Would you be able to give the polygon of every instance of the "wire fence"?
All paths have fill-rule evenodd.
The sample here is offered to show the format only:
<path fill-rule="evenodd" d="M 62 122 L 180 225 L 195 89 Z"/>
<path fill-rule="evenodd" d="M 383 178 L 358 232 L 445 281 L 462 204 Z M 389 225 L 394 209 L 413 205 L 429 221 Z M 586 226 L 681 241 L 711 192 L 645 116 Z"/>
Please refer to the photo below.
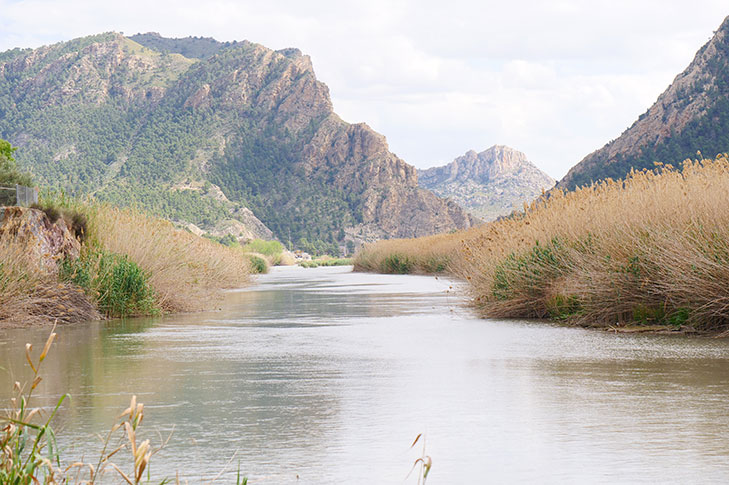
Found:
<path fill-rule="evenodd" d="M 10 206 L 14 205 L 27 207 L 38 202 L 38 189 L 19 185 L 15 185 L 14 187 L 8 187 L 0 186 L 0 206 Z"/>

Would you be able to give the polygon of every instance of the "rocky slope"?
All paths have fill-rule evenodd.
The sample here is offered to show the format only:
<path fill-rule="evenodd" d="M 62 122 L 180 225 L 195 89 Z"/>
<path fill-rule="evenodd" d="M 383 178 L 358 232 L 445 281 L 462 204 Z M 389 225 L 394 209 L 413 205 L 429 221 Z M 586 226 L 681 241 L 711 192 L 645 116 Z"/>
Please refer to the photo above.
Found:
<path fill-rule="evenodd" d="M 523 153 L 506 146 L 495 145 L 479 154 L 472 150 L 445 166 L 418 171 L 420 185 L 443 197 L 449 198 L 475 215 L 485 220 L 492 220 L 521 208 L 523 203 L 531 201 L 554 186 L 555 181 L 529 161 Z"/>
<path fill-rule="evenodd" d="M 622 178 L 633 169 L 654 168 L 654 162 L 678 165 L 687 158 L 696 158 L 698 150 L 705 156 L 713 157 L 718 153 L 729 151 L 729 17 L 727 17 L 710 41 L 700 49 L 691 63 L 658 98 L 655 104 L 618 138 L 584 158 L 559 182 L 558 186 L 569 189 L 608 177 Z"/>
<path fill-rule="evenodd" d="M 153 33 L 130 37 L 109 33 L 44 47 L 0 53 L 0 136 L 21 147 L 16 153 L 19 164 L 31 169 L 41 182 L 79 194 L 88 194 L 120 204 L 136 203 L 181 223 L 191 223 L 211 231 L 223 221 L 236 220 L 247 226 L 240 209 L 247 208 L 280 239 L 307 250 L 335 250 L 348 239 L 363 240 L 382 237 L 418 236 L 469 226 L 474 221 L 460 207 L 418 187 L 416 170 L 389 151 L 385 138 L 363 124 L 347 124 L 334 113 L 327 86 L 316 79 L 310 58 L 296 49 L 275 51 L 247 41 L 227 43 L 202 38 L 164 39 Z"/>

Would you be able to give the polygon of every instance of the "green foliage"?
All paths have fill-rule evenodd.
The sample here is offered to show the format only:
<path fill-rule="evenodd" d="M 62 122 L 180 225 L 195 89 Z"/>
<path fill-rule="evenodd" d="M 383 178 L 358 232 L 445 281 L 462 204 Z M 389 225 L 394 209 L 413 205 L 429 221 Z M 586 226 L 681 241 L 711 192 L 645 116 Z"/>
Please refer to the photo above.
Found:
<path fill-rule="evenodd" d="M 226 235 L 219 238 L 218 242 L 223 245 L 230 247 L 239 246 L 239 244 L 237 238 L 231 234 L 226 234 Z"/>
<path fill-rule="evenodd" d="M 242 247 L 245 252 L 250 252 L 259 253 L 271 257 L 281 256 L 284 248 L 282 244 L 278 241 L 273 240 L 271 241 L 267 241 L 260 239 L 254 239 L 246 244 Z"/>
<path fill-rule="evenodd" d="M 92 275 L 95 271 L 95 266 L 96 260 L 92 257 L 82 257 L 77 259 L 65 258 L 59 262 L 59 280 L 71 282 L 85 290 L 87 293 L 91 293 L 94 283 Z"/>
<path fill-rule="evenodd" d="M 155 295 L 148 282 L 148 275 L 141 270 L 138 265 L 124 256 L 101 250 L 83 252 L 81 258 L 74 260 L 64 259 L 59 266 L 59 279 L 71 282 L 87 291 L 91 296 L 95 297 L 99 310 L 109 317 L 124 317 L 138 315 L 159 314 L 160 310 L 156 303 Z"/>
<path fill-rule="evenodd" d="M 298 263 L 300 267 L 307 268 L 325 267 L 342 266 L 348 266 L 353 264 L 353 260 L 350 258 L 325 258 L 323 259 L 317 259 L 309 261 L 302 261 Z"/>
<path fill-rule="evenodd" d="M 0 139 L 0 186 L 13 188 L 15 184 L 26 186 L 33 186 L 32 176 L 19 170 L 13 155 L 17 148 L 12 146 L 7 140 Z M 15 205 L 16 195 L 14 191 L 0 190 L 0 205 Z"/>
<path fill-rule="evenodd" d="M 227 247 L 241 247 L 239 242 L 237 238 L 231 234 L 227 234 L 223 236 L 216 236 L 205 233 L 202 237 L 218 243 Z"/>
<path fill-rule="evenodd" d="M 0 416 L 0 484 L 29 485 L 39 483 L 66 483 L 62 478 L 59 450 L 51 423 L 63 403 L 69 397 L 66 393 L 59 399 L 50 413 L 38 422 L 39 409 L 31 407 L 32 394 L 41 379 L 39 373 L 41 366 L 56 335 L 52 332 L 44 349 L 37 361 L 33 361 L 30 353 L 33 347 L 27 343 L 26 352 L 27 361 L 33 371 L 31 384 L 23 386 L 17 385 L 14 390 L 15 395 L 11 401 L 11 408 L 5 410 L 5 414 Z"/>
<path fill-rule="evenodd" d="M 578 297 L 573 295 L 567 296 L 558 294 L 550 298 L 546 301 L 547 309 L 550 318 L 557 320 L 566 320 L 580 314 L 582 310 L 582 305 Z"/>
<path fill-rule="evenodd" d="M 177 53 L 189 58 L 195 58 L 202 59 L 210 57 L 216 54 L 223 48 L 232 44 L 228 42 L 225 43 L 219 42 L 212 38 L 200 37 L 188 37 L 175 39 L 165 38 L 155 33 L 147 33 L 143 34 L 138 34 L 128 37 L 132 40 L 150 49 L 166 54 L 173 53 Z"/>
<path fill-rule="evenodd" d="M 543 246 L 537 241 L 530 250 L 522 254 L 511 254 L 495 267 L 492 289 L 493 297 L 499 300 L 508 300 L 520 293 L 535 295 L 542 293 L 545 289 L 547 282 L 555 279 L 566 270 L 563 255 L 564 246 L 559 238 L 555 238 L 549 243 Z"/>
<path fill-rule="evenodd" d="M 408 274 L 412 272 L 415 265 L 408 257 L 398 254 L 391 254 L 382 261 L 380 271 L 384 273 L 399 274 Z"/>
<path fill-rule="evenodd" d="M 430 274 L 439 273 L 445 272 L 448 267 L 449 262 L 449 258 L 446 256 L 431 256 L 424 261 L 423 266 L 423 271 Z"/>
<path fill-rule="evenodd" d="M 254 254 L 249 254 L 248 256 L 251 263 L 252 272 L 258 274 L 263 274 L 268 272 L 268 262 L 263 258 Z"/>
<path fill-rule="evenodd" d="M 648 305 L 640 304 L 633 307 L 632 317 L 635 323 L 643 325 L 651 325 L 649 324 L 672 326 L 670 327 L 679 328 L 684 325 L 689 321 L 691 313 L 689 308 L 681 307 L 673 311 L 668 310 L 666 307 L 657 305 Z"/>
<path fill-rule="evenodd" d="M 148 275 L 144 273 L 138 265 L 124 256 L 102 252 L 99 259 L 97 281 L 95 285 L 97 290 L 97 301 L 100 310 L 109 316 L 122 317 L 134 315 L 144 315 L 160 313 L 156 306 L 154 293 L 148 283 Z"/>

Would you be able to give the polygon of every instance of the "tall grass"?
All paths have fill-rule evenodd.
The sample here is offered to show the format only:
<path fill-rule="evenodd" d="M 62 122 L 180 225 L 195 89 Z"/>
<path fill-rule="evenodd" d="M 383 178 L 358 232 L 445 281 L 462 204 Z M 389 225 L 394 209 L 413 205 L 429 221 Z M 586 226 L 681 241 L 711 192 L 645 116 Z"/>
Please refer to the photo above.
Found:
<path fill-rule="evenodd" d="M 462 233 L 442 234 L 411 239 L 400 239 L 384 240 L 374 243 L 365 245 L 357 251 L 353 260 L 354 271 L 363 271 L 400 274 L 418 273 L 423 274 L 431 274 L 455 271 L 455 267 L 451 263 L 458 258 L 461 247 Z"/>
<path fill-rule="evenodd" d="M 0 242 L 0 323 L 5 325 L 12 324 L 21 325 L 51 322 L 55 320 L 64 323 L 100 318 L 92 302 L 83 291 L 73 285 L 59 282 L 55 276 L 48 273 L 46 268 L 28 252 L 26 247 L 9 237 L 1 237 Z"/>
<path fill-rule="evenodd" d="M 718 331 L 729 329 L 729 210 L 729 160 L 723 155 L 714 160 L 686 161 L 681 172 L 668 166 L 649 171 L 631 173 L 625 181 L 607 181 L 567 193 L 557 191 L 525 208 L 522 214 L 455 234 L 420 240 L 389 241 L 366 248 L 357 256 L 358 266 L 382 270 L 393 255 L 418 262 L 438 256 L 448 260 L 448 271 L 468 281 L 478 308 L 488 317 L 554 317 L 585 325 L 608 326 L 636 323 L 676 326 L 690 325 L 699 330 Z"/>
<path fill-rule="evenodd" d="M 148 275 L 149 284 L 155 293 L 157 304 L 165 311 L 194 311 L 206 308 L 222 289 L 242 286 L 249 282 L 250 266 L 248 259 L 235 250 L 175 228 L 170 222 L 151 217 L 135 209 L 121 209 L 102 204 L 91 206 L 88 211 L 89 231 L 88 237 L 92 244 L 96 244 L 107 251 L 124 256 L 137 265 Z"/>
<path fill-rule="evenodd" d="M 78 239 L 83 242 L 80 260 L 60 261 L 58 275 L 42 266 L 12 234 L 5 234 L 0 240 L 0 324 L 62 321 L 71 322 L 100 318 L 98 310 L 108 316 L 125 316 L 200 310 L 211 307 L 224 288 L 239 287 L 248 283 L 251 266 L 249 258 L 238 249 L 229 248 L 175 228 L 168 222 L 132 209 L 120 209 L 98 203 L 84 203 L 61 196 L 44 198 L 40 207 L 50 218 L 63 219 Z"/>

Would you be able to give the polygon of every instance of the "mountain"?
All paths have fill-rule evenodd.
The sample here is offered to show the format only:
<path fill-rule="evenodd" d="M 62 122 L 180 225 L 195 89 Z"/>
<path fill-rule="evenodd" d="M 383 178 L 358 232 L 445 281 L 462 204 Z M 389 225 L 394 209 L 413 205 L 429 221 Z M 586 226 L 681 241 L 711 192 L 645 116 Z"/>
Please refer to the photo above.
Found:
<path fill-rule="evenodd" d="M 360 241 L 386 237 L 414 237 L 471 226 L 472 218 L 457 205 L 418 187 L 416 170 L 389 151 L 385 138 L 364 124 L 347 124 L 334 113 L 327 86 L 316 79 L 310 58 L 296 49 L 272 50 L 249 41 L 221 43 L 209 38 L 167 39 L 153 33 L 125 37 L 117 33 L 106 33 L 33 49 L 17 49 L 0 53 L 0 136 L 20 148 L 15 154 L 20 165 L 31 170 L 39 182 L 75 194 L 90 194 L 116 204 L 135 204 L 185 225 L 193 224 L 211 232 L 243 225 L 257 218 L 281 240 L 313 252 L 336 251 L 347 240 Z"/>
<path fill-rule="evenodd" d="M 649 109 L 619 137 L 586 157 L 569 171 L 557 186 L 569 189 L 608 177 L 616 179 L 625 177 L 633 167 L 637 170 L 654 168 L 654 161 L 679 166 L 684 159 L 697 157 L 697 152 L 709 157 L 729 151 L 729 17 L 727 17 L 709 42 L 700 49 L 691 63 L 658 98 L 655 104 Z"/>
<path fill-rule="evenodd" d="M 485 220 L 493 220 L 500 216 L 509 215 L 513 210 L 522 208 L 522 203 L 531 201 L 541 195 L 543 190 L 550 190 L 556 181 L 530 163 L 523 153 L 506 146 L 496 145 L 480 153 L 472 150 L 445 166 L 418 171 L 419 182 L 422 187 L 430 190 L 442 197 L 450 198 L 476 216 Z"/>

